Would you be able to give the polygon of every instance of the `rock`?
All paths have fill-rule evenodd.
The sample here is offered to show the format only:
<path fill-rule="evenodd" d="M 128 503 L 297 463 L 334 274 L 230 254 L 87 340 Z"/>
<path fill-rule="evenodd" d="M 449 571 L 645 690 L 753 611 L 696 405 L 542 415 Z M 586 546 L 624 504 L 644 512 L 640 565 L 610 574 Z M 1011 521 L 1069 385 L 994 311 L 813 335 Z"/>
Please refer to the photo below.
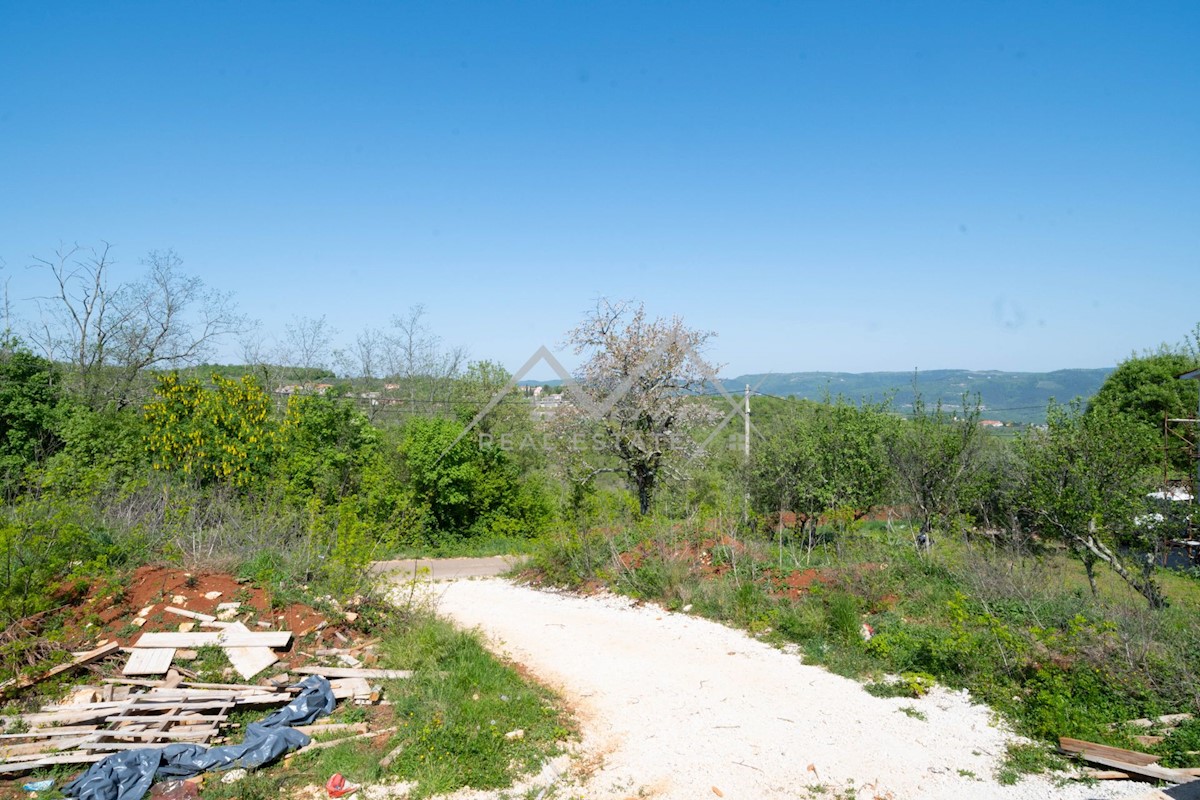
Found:
<path fill-rule="evenodd" d="M 221 778 L 221 782 L 225 784 L 232 784 L 244 779 L 248 774 L 248 770 L 241 768 L 237 768 L 228 771 Z"/>
<path fill-rule="evenodd" d="M 181 607 L 185 606 L 188 598 L 183 595 L 174 595 L 171 599 L 173 605 Z"/>
<path fill-rule="evenodd" d="M 505 734 L 505 739 L 511 741 L 519 740 L 524 738 L 525 733 L 523 729 L 516 729 Z"/>
<path fill-rule="evenodd" d="M 222 595 L 222 592 L 216 590 L 208 592 L 204 595 L 205 599 L 214 600 L 218 598 Z"/>
<path fill-rule="evenodd" d="M 184 622 L 179 624 L 178 629 L 179 632 L 184 633 L 191 632 L 196 626 L 196 622 Z"/>
<path fill-rule="evenodd" d="M 175 660 L 188 661 L 192 661 L 198 659 L 198 653 L 196 650 L 182 649 L 176 651 L 174 658 Z"/>

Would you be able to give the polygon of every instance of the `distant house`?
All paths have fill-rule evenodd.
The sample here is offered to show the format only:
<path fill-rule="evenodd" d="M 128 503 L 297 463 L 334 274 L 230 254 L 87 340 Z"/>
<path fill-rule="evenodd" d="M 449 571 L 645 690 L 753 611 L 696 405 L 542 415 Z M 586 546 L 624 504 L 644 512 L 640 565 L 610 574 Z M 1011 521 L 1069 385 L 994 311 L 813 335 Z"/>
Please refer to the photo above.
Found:
<path fill-rule="evenodd" d="M 994 420 L 981 420 L 978 424 L 984 427 L 991 427 L 993 428 L 1004 427 L 1004 423 L 1002 421 Z"/>

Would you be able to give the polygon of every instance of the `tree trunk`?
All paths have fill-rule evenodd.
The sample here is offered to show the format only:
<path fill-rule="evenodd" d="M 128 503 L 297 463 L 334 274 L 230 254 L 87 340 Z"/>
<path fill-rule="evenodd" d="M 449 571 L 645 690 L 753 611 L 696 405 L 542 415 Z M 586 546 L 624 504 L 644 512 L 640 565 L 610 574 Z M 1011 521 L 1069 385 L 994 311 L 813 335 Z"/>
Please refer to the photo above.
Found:
<path fill-rule="evenodd" d="M 1073 537 L 1078 544 L 1089 552 L 1097 559 L 1105 562 L 1131 587 L 1144 597 L 1153 609 L 1165 608 L 1167 601 L 1152 578 L 1148 576 L 1141 578 L 1130 573 L 1111 550 L 1092 535 L 1085 537 L 1077 536 Z"/>

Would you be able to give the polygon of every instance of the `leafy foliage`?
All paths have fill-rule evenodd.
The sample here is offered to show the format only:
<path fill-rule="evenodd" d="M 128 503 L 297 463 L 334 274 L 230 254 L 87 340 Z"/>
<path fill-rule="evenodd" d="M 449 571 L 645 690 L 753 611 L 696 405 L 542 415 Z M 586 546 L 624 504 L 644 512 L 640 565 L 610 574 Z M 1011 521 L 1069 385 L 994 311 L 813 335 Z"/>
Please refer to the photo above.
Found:
<path fill-rule="evenodd" d="M 900 426 L 895 436 L 888 438 L 888 449 L 901 500 L 909 504 L 921 522 L 922 531 L 928 534 L 935 522 L 954 523 L 964 507 L 964 493 L 980 467 L 979 454 L 982 443 L 982 432 L 979 426 L 980 410 L 978 399 L 972 404 L 966 396 L 962 402 L 962 413 L 952 413 L 939 402 L 931 410 L 918 393 L 914 397 L 912 417 Z"/>
<path fill-rule="evenodd" d="M 1197 412 L 1200 392 L 1200 381 L 1180 381 L 1177 376 L 1200 366 L 1199 355 L 1163 347 L 1155 352 L 1131 357 L 1119 365 L 1088 404 L 1088 413 L 1100 415 L 1107 419 L 1121 417 L 1138 425 L 1149 435 L 1163 436 L 1164 418 L 1193 418 Z M 1195 467 L 1195 454 L 1182 446 L 1169 446 L 1170 465 L 1179 475 L 1191 476 Z"/>
<path fill-rule="evenodd" d="M 58 372 L 52 363 L 31 353 L 12 340 L 0 339 L 0 493 L 15 485 L 27 467 L 53 453 L 62 444 L 55 428 L 62 405 Z"/>
<path fill-rule="evenodd" d="M 152 457 L 154 469 L 185 475 L 203 485 L 222 483 L 237 487 L 246 487 L 261 479 L 280 451 L 278 426 L 271 417 L 271 401 L 252 375 L 234 381 L 214 374 L 210 389 L 197 379 L 181 380 L 176 372 L 158 378 L 153 400 L 145 406 L 144 414 L 148 426 L 147 447 Z"/>
<path fill-rule="evenodd" d="M 1021 494 L 1019 512 L 1030 529 L 1065 542 L 1082 558 L 1091 578 L 1094 563 L 1104 561 L 1153 605 L 1162 603 L 1158 589 L 1148 575 L 1138 576 L 1116 551 L 1117 543 L 1135 546 L 1144 553 L 1154 547 L 1134 526 L 1135 517 L 1146 508 L 1144 496 L 1149 487 L 1148 472 L 1152 463 L 1154 441 L 1141 426 L 1124 416 L 1098 406 L 1085 415 L 1079 402 L 1066 407 L 1051 406 L 1046 431 L 1033 430 L 1019 442 L 1019 450 L 1027 466 L 1027 482 Z"/>

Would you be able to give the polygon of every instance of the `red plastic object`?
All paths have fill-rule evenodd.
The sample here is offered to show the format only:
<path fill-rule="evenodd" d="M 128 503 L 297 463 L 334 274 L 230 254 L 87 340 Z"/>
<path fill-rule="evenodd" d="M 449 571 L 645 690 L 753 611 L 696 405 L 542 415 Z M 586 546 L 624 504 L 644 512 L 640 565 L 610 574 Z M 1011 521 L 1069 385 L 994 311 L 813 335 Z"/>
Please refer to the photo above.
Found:
<path fill-rule="evenodd" d="M 326 785 L 327 791 L 330 797 L 337 798 L 348 796 L 355 792 L 359 787 L 346 781 L 343 775 L 339 773 L 331 776 Z"/>

